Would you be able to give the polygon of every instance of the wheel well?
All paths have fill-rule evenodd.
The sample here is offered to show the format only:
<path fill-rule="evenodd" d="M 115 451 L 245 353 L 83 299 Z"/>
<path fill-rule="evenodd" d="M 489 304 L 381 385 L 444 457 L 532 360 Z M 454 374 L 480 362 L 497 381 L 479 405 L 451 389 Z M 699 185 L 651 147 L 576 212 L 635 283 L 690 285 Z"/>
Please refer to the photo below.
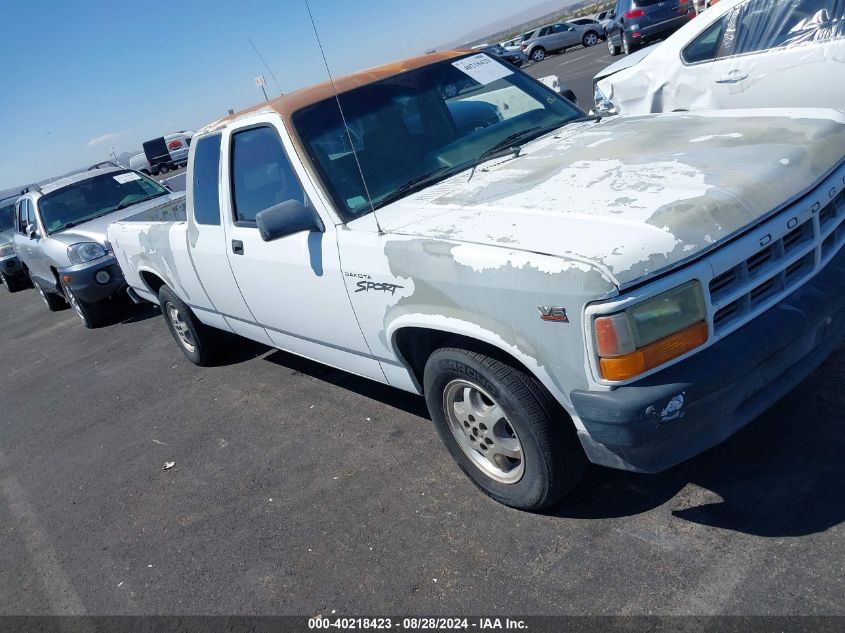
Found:
<path fill-rule="evenodd" d="M 480 353 L 518 368 L 527 374 L 533 376 L 532 372 L 522 363 L 508 353 L 488 343 L 466 336 L 444 331 L 413 327 L 406 327 L 397 331 L 394 336 L 395 343 L 399 353 L 409 367 L 418 386 L 423 392 L 423 376 L 426 363 L 431 354 L 438 349 L 444 347 L 456 347 Z"/>
<path fill-rule="evenodd" d="M 56 290 L 61 290 L 61 283 L 59 277 L 58 270 L 54 267 L 51 266 L 49 269 L 53 275 L 55 282 L 55 286 Z"/>
<path fill-rule="evenodd" d="M 153 273 L 146 271 L 141 271 L 140 274 L 141 279 L 152 293 L 157 296 L 162 286 L 166 285 L 165 281 Z"/>

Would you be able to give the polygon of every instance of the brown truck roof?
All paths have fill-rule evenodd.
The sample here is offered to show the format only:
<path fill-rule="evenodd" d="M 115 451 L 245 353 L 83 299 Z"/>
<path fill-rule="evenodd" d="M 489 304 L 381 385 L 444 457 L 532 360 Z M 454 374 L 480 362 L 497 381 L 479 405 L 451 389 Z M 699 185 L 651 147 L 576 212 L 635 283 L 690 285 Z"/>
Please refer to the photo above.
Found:
<path fill-rule="evenodd" d="M 334 84 L 330 81 L 310 86 L 256 105 L 216 121 L 199 130 L 196 134 L 202 134 L 219 128 L 246 115 L 258 112 L 275 111 L 288 123 L 293 113 L 307 106 L 332 97 L 337 93 L 343 93 L 383 79 L 441 61 L 451 59 L 475 51 L 461 50 L 453 50 L 434 53 L 398 61 L 361 71 L 334 79 Z"/>

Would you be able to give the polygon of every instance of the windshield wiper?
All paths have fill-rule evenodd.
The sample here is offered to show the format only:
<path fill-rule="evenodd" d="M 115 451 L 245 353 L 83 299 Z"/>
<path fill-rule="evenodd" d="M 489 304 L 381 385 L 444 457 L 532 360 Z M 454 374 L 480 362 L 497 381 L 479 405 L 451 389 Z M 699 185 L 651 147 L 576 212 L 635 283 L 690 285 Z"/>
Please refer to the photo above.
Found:
<path fill-rule="evenodd" d="M 468 166 L 464 164 L 456 166 L 445 166 L 411 180 L 405 183 L 392 192 L 383 197 L 378 203 L 378 207 L 382 207 L 419 189 L 444 179 L 455 173 L 466 170 Z"/>
<path fill-rule="evenodd" d="M 78 225 L 78 222 L 74 221 L 65 224 L 50 233 L 55 233 L 61 231 L 71 228 L 72 228 Z"/>
<path fill-rule="evenodd" d="M 133 205 L 142 203 L 155 198 L 165 195 L 170 192 L 165 191 L 161 193 L 155 194 L 141 199 L 128 202 L 123 202 L 118 205 L 113 209 L 105 213 L 95 216 L 92 219 L 106 215 L 115 211 L 123 209 Z"/>

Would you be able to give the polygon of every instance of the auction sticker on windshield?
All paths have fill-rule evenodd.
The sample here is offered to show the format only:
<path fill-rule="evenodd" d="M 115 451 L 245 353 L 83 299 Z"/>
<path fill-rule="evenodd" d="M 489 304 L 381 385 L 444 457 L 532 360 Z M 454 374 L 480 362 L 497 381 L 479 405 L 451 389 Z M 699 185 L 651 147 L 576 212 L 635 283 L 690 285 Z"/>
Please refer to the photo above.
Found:
<path fill-rule="evenodd" d="M 132 172 L 128 172 L 113 176 L 114 180 L 121 184 L 125 184 L 132 181 L 139 180 L 141 177 L 136 173 Z"/>
<path fill-rule="evenodd" d="M 463 72 L 482 85 L 486 85 L 511 74 L 511 70 L 484 54 L 479 54 L 461 59 L 451 64 Z"/>

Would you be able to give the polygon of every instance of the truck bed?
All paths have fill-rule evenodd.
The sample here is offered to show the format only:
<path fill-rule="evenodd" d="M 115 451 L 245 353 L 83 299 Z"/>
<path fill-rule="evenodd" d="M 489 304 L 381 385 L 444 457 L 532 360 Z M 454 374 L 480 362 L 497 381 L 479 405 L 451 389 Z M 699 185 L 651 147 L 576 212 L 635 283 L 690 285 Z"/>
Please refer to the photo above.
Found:
<path fill-rule="evenodd" d="M 208 299 L 195 273 L 187 242 L 187 222 L 184 200 L 181 204 L 161 205 L 110 224 L 107 232 L 109 241 L 128 285 L 142 298 L 153 303 L 158 303 L 157 291 L 160 284 L 156 277 L 175 290 L 189 302 L 199 306 L 209 305 Z"/>

